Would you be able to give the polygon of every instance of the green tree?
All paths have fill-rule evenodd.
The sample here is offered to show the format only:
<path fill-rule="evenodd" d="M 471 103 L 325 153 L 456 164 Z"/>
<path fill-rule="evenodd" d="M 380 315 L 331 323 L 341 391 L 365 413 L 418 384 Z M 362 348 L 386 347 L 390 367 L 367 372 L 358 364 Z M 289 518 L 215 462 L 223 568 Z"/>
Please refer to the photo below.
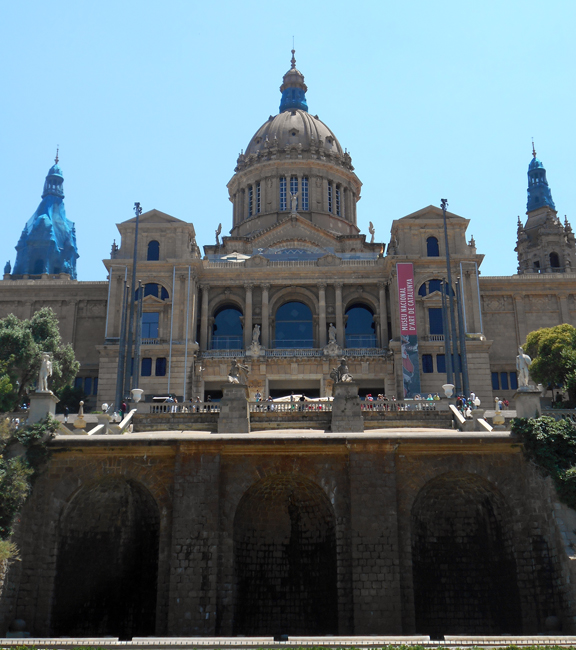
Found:
<path fill-rule="evenodd" d="M 528 334 L 524 350 L 533 360 L 530 369 L 530 375 L 534 381 L 548 387 L 560 386 L 568 391 L 570 403 L 576 401 L 576 328 L 568 324 L 563 324 L 553 327 L 540 329 Z"/>
<path fill-rule="evenodd" d="M 41 352 L 50 352 L 52 357 L 53 373 L 50 384 L 55 392 L 70 384 L 78 372 L 79 364 L 76 360 L 72 346 L 62 342 L 55 313 L 49 308 L 41 308 L 30 320 L 21 320 L 12 314 L 0 320 L 0 361 L 5 364 L 10 383 L 12 387 L 4 398 L 4 404 L 12 409 L 16 408 L 21 402 L 28 388 L 32 386 L 37 379 L 41 363 Z"/>
<path fill-rule="evenodd" d="M 5 412 L 11 410 L 13 387 L 8 371 L 9 363 L 0 361 L 0 412 Z"/>

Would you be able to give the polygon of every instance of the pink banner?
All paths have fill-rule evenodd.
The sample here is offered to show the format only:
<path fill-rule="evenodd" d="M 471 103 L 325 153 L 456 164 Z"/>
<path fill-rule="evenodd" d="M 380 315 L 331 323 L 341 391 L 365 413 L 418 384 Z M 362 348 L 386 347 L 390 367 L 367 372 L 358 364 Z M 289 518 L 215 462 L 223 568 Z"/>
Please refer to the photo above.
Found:
<path fill-rule="evenodd" d="M 413 267 L 413 263 L 397 263 L 397 272 L 399 299 L 400 329 L 401 335 L 417 335 L 415 291 Z"/>

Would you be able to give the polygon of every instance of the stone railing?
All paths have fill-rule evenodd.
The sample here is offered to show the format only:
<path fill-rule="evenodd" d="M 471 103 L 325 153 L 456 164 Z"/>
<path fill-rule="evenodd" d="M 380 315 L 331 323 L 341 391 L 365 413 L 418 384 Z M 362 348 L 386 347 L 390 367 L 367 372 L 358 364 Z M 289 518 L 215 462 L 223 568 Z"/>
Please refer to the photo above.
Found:
<path fill-rule="evenodd" d="M 321 357 L 325 355 L 323 349 L 317 348 L 273 348 L 266 350 L 262 350 L 261 355 L 269 358 L 308 357 Z M 346 357 L 384 357 L 388 353 L 388 349 L 378 348 L 343 348 L 341 354 Z M 245 357 L 246 353 L 244 350 L 215 349 L 202 351 L 200 355 L 203 359 L 240 358 Z"/>
<path fill-rule="evenodd" d="M 189 414 L 204 413 L 220 413 L 220 405 L 216 402 L 205 402 L 177 403 L 166 402 L 159 404 L 149 404 L 149 414 L 166 413 L 185 413 Z"/>
<path fill-rule="evenodd" d="M 547 408 L 542 409 L 542 415 L 553 417 L 557 420 L 564 419 L 568 419 L 575 423 L 576 423 L 576 410 L 570 409 L 563 409 Z"/>
<path fill-rule="evenodd" d="M 236 349 L 216 349 L 203 351 L 201 353 L 202 358 L 239 358 L 245 356 L 245 351 Z"/>
<path fill-rule="evenodd" d="M 389 412 L 412 411 L 434 411 L 438 410 L 439 401 L 415 400 L 406 401 L 402 400 L 361 400 L 361 410 L 364 412 Z"/>
<path fill-rule="evenodd" d="M 332 412 L 332 402 L 321 400 L 297 401 L 277 402 L 269 401 L 249 402 L 249 409 L 250 413 L 264 413 L 268 412 L 294 414 L 292 413 L 315 412 Z"/>
<path fill-rule="evenodd" d="M 381 348 L 346 348 L 342 350 L 342 356 L 347 357 L 362 356 L 375 357 L 386 356 L 388 350 Z"/>
<path fill-rule="evenodd" d="M 323 356 L 323 350 L 315 348 L 274 348 L 266 351 L 266 357 L 319 357 Z"/>

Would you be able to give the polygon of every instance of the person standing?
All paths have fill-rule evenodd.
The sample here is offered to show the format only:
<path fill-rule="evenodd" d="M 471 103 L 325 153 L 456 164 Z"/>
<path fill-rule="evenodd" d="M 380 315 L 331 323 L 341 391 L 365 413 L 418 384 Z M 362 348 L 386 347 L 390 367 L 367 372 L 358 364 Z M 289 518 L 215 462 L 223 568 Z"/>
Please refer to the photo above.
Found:
<path fill-rule="evenodd" d="M 124 400 L 121 405 L 120 411 L 121 415 L 121 420 L 123 420 L 126 412 L 127 410 L 127 406 Z"/>

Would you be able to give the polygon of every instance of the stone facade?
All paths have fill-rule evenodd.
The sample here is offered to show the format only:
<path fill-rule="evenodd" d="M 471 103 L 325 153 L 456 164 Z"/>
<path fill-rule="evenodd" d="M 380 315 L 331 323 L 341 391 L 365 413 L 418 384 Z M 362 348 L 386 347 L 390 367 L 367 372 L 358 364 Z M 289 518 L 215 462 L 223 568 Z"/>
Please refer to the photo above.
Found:
<path fill-rule="evenodd" d="M 22 557 L 9 571 L 1 605 L 2 631 L 13 618 L 24 618 L 33 636 L 65 635 L 90 636 L 196 635 L 347 634 L 533 634 L 544 630 L 547 616 L 559 616 L 565 633 L 575 631 L 573 552 L 565 544 L 554 490 L 524 458 L 519 444 L 510 434 L 460 434 L 431 430 L 426 433 L 373 432 L 361 434 L 265 433 L 238 435 L 178 434 L 59 438 L 53 444 L 54 455 L 25 508 L 17 535 Z"/>

